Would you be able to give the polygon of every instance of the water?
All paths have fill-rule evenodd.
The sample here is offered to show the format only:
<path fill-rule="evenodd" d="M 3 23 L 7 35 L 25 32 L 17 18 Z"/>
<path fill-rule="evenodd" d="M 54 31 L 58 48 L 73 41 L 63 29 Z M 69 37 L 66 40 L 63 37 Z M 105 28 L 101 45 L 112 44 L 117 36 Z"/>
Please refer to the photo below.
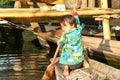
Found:
<path fill-rule="evenodd" d="M 10 28 L 1 28 L 0 26 L 0 80 L 41 80 L 42 77 L 47 67 L 50 63 L 49 59 L 51 58 L 49 56 L 48 58 L 49 51 L 41 47 L 35 35 L 33 35 L 33 33 L 29 31 L 25 31 L 17 30 L 17 32 L 15 28 L 15 30 Z M 55 80 L 55 77 L 53 73 L 53 75 L 52 80 Z M 16 35 L 18 36 L 15 36 Z"/>
<path fill-rule="evenodd" d="M 54 53 L 56 46 L 56 45 L 52 43 L 49 43 L 51 46 L 52 44 L 51 49 L 54 51 L 47 50 L 49 49 L 42 48 L 38 41 L 36 36 L 31 32 L 30 31 L 22 30 L 17 29 L 8 27 L 2 27 L 5 25 L 0 26 L 0 80 L 41 80 L 45 71 L 47 67 L 50 63 L 50 58 L 53 57 L 53 54 L 50 53 Z M 56 80 L 55 78 L 55 74 L 53 74 L 52 79 L 52 80 Z M 116 66 L 118 66 L 117 64 Z"/>

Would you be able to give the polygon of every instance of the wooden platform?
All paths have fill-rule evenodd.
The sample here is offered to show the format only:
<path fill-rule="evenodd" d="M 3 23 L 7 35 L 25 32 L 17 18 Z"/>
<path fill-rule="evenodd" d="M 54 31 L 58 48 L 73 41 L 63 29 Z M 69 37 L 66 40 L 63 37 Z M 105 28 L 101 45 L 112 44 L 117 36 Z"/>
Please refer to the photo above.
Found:
<path fill-rule="evenodd" d="M 0 18 L 17 18 L 15 19 L 20 18 L 40 18 L 39 22 L 40 21 L 44 21 L 43 20 L 47 19 L 48 23 L 50 20 L 50 18 L 54 17 L 54 20 L 56 20 L 55 17 L 60 17 L 64 15 L 71 14 L 71 10 L 69 9 L 68 8 L 65 12 L 55 11 L 42 11 L 38 8 L 19 8 L 21 9 L 17 8 L 8 8 L 6 9 L 0 8 Z M 77 11 L 80 17 L 81 16 L 88 16 L 103 15 L 109 15 L 116 14 L 120 14 L 120 9 L 107 9 L 96 8 L 92 9 L 78 9 Z M 105 17 L 110 17 L 108 16 L 107 16 Z M 46 19 L 43 19 L 44 18 Z"/>

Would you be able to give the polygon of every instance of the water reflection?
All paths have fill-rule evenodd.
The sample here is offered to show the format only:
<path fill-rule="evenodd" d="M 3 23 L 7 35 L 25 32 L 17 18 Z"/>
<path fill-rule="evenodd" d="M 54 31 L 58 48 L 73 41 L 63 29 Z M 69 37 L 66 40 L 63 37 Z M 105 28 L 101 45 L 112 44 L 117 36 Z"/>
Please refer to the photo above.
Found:
<path fill-rule="evenodd" d="M 0 25 L 0 52 L 1 54 L 12 53 L 17 53 L 15 52 L 20 53 L 21 53 L 22 46 L 23 40 L 22 33 L 21 35 L 22 31 L 14 28 L 11 29 L 10 27 L 6 27 L 9 25 Z"/>
<path fill-rule="evenodd" d="M 49 51 L 44 49 L 41 49 L 40 45 L 39 44 L 38 46 L 39 42 L 37 42 L 36 37 L 32 32 L 28 31 L 24 31 L 18 30 L 11 28 L 0 27 L 0 80 L 27 80 L 41 80 L 42 77 L 45 70 L 49 63 L 50 63 L 49 58 L 46 58 Z M 35 45 L 36 44 L 38 45 Z"/>

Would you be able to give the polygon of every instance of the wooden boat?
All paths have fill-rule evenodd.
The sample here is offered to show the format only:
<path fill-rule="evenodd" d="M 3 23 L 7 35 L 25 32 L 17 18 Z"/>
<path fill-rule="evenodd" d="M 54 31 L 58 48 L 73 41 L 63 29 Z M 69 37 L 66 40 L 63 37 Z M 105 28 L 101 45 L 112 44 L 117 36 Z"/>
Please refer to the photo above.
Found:
<path fill-rule="evenodd" d="M 90 58 L 95 58 L 100 60 L 101 61 L 106 61 L 106 63 L 112 62 L 113 63 L 120 64 L 120 42 L 115 40 L 105 40 L 101 38 L 87 36 L 83 36 L 82 39 L 84 43 L 84 49 L 86 53 L 87 53 Z M 44 38 L 45 39 L 52 42 L 57 43 L 57 42 L 60 37 L 62 31 L 59 29 L 55 30 L 51 30 L 53 31 L 44 32 L 39 34 L 35 34 L 38 36 L 38 39 Z"/>
<path fill-rule="evenodd" d="M 61 70 L 59 66 L 57 65 L 55 65 L 55 68 L 56 80 L 120 80 L 120 75 L 119 77 L 120 71 L 120 70 L 107 65 L 92 59 L 89 59 L 90 69 L 85 69 L 83 68 L 74 70 L 70 72 L 70 75 L 66 76 L 63 75 Z"/>

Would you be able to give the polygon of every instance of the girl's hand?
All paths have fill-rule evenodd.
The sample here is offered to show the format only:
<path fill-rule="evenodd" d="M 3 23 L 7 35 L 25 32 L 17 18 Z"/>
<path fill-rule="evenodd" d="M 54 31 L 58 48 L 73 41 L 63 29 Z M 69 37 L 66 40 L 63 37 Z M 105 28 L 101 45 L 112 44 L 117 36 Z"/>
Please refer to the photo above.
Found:
<path fill-rule="evenodd" d="M 73 4 L 73 8 L 71 12 L 73 16 L 74 13 L 77 13 L 77 10 L 76 10 L 78 6 L 78 0 L 76 0 L 75 4 Z"/>

